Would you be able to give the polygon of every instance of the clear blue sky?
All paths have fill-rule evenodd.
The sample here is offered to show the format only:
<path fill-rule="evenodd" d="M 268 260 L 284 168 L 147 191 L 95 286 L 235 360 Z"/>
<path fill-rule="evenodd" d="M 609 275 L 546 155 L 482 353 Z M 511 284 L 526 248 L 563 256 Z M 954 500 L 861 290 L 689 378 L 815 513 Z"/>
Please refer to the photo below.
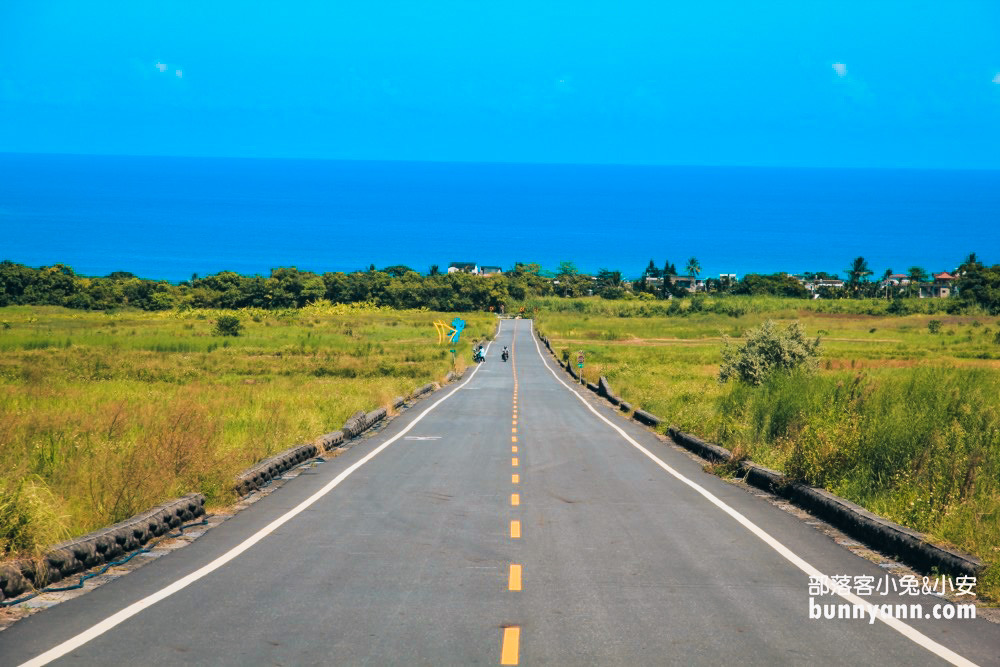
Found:
<path fill-rule="evenodd" d="M 840 0 L 834 2 L 660 1 L 382 1 L 262 2 L 221 0 L 161 3 L 39 0 L 1 0 L 0 5 L 0 151 L 120 154 L 539 162 L 1000 168 L 1000 1 Z"/>

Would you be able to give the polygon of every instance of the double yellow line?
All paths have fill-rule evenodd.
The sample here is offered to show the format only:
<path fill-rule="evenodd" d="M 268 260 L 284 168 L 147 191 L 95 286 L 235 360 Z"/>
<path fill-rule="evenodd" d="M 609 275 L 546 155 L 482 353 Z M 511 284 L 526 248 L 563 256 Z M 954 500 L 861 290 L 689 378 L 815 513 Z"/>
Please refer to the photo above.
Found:
<path fill-rule="evenodd" d="M 518 438 L 518 382 L 516 362 L 516 337 L 517 321 L 515 320 L 514 336 L 511 348 L 511 355 L 513 378 L 512 417 L 511 438 L 512 468 L 516 470 L 520 468 Z M 501 651 L 501 665 L 519 665 L 520 626 L 512 626 L 504 627 L 503 632 Z M 511 563 L 509 567 L 508 590 L 513 591 L 522 591 L 522 564 Z M 521 523 L 519 519 L 511 519 L 510 524 L 510 538 L 515 539 L 521 539 Z M 515 507 L 520 507 L 520 493 L 514 492 L 510 496 L 510 506 Z M 513 471 L 511 479 L 512 485 L 520 485 L 520 474 Z"/>

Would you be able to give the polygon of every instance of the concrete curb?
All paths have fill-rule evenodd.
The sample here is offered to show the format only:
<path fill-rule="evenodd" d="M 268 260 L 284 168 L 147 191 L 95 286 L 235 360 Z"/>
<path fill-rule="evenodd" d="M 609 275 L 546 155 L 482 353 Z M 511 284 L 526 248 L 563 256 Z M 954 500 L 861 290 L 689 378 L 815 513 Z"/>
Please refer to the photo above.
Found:
<path fill-rule="evenodd" d="M 925 535 L 877 515 L 828 491 L 791 480 L 781 473 L 745 460 L 737 462 L 738 469 L 749 483 L 783 497 L 800 507 L 825 520 L 852 536 L 891 554 L 924 571 L 936 570 L 944 572 L 978 576 L 986 565 L 974 556 L 929 542 Z M 730 450 L 670 427 L 667 432 L 674 441 L 704 458 L 719 462 L 731 462 L 733 458 Z"/>
<path fill-rule="evenodd" d="M 632 416 L 633 419 L 643 424 L 654 428 L 660 425 L 663 421 L 663 419 L 641 409 L 636 409 Z"/>
<path fill-rule="evenodd" d="M 204 505 L 205 499 L 202 494 L 194 493 L 161 504 L 118 523 L 54 546 L 38 561 L 17 561 L 0 564 L 0 599 L 18 597 L 33 589 L 40 589 L 71 575 L 114 560 L 125 553 L 139 548 L 155 537 L 163 535 L 187 522 L 205 514 Z"/>

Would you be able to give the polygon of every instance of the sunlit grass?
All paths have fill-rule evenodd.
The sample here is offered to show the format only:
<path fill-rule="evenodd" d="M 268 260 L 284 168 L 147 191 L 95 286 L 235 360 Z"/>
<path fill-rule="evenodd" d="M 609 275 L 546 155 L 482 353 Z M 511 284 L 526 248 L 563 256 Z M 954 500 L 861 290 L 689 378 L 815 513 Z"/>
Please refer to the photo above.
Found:
<path fill-rule="evenodd" d="M 42 549 L 52 537 L 79 534 L 127 517 L 165 499 L 195 490 L 206 494 L 210 505 L 230 501 L 233 476 L 267 455 L 338 428 L 351 413 L 384 405 L 429 381 L 440 381 L 453 365 L 448 345 L 439 345 L 431 321 L 452 316 L 428 312 L 339 307 L 241 313 L 244 335 L 232 337 L 213 336 L 214 319 L 223 312 L 189 311 L 178 313 L 84 313 L 58 308 L 11 307 L 0 310 L 0 354 L 0 487 L 6 498 L 20 498 L 18 507 L 0 507 L 0 554 Z M 459 368 L 468 363 L 470 340 L 493 332 L 494 318 L 472 314 L 456 351 Z M 3 519 L 30 516 L 36 530 L 15 532 Z"/>
<path fill-rule="evenodd" d="M 768 298 L 738 317 L 705 312 L 654 317 L 620 317 L 618 313 L 595 314 L 586 299 L 577 313 L 573 306 L 538 313 L 539 328 L 549 337 L 557 354 L 586 353 L 585 377 L 594 382 L 602 374 L 625 400 L 665 418 L 665 423 L 747 453 L 753 460 L 814 484 L 821 485 L 876 512 L 973 553 L 990 563 L 985 590 L 995 597 L 1000 589 L 1000 348 L 998 318 L 942 313 L 899 316 L 815 311 L 792 307 L 803 302 Z M 785 374 L 758 388 L 717 382 L 724 336 L 736 336 L 770 318 L 781 324 L 799 320 L 809 334 L 823 337 L 820 366 L 816 375 Z M 937 334 L 929 329 L 931 319 L 941 322 Z M 772 313 L 758 307 L 763 303 L 773 307 Z"/>

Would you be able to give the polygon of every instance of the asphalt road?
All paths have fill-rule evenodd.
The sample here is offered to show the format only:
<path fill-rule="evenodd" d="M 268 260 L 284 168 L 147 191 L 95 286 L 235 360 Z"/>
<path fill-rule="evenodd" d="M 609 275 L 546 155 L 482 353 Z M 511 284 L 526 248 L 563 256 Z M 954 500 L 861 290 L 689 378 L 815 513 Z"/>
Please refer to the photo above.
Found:
<path fill-rule="evenodd" d="M 914 620 L 893 628 L 881 621 L 809 619 L 809 567 L 822 573 L 885 578 L 886 571 L 840 547 L 816 529 L 759 498 L 702 471 L 699 464 L 587 396 L 580 398 L 537 346 L 528 321 L 506 321 L 486 360 L 465 383 L 444 389 L 400 416 L 374 437 L 292 481 L 191 544 L 91 592 L 25 619 L 0 634 L 0 665 L 18 665 L 42 655 L 63 664 L 114 665 L 400 664 L 413 665 L 616 665 L 715 664 L 924 665 L 968 660 L 983 665 L 1000 663 L 1000 627 L 982 620 Z M 874 594 L 867 601 L 919 603 L 928 611 L 941 599 Z M 515 350 L 511 363 L 499 359 L 502 344 Z M 846 603 L 828 595 L 817 602 Z"/>

